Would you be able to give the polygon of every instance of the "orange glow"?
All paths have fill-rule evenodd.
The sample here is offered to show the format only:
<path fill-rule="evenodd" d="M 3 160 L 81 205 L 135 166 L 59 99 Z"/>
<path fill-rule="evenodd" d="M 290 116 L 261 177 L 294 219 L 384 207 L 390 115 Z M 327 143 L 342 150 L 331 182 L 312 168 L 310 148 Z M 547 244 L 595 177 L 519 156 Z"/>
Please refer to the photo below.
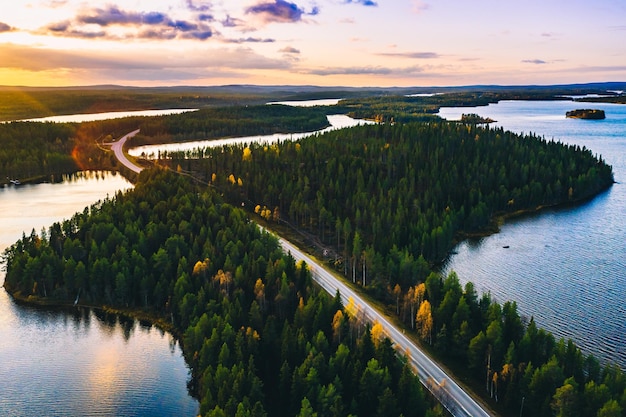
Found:
<path fill-rule="evenodd" d="M 86 170 L 87 168 L 82 162 L 81 157 L 81 153 L 77 144 L 73 149 L 71 153 L 71 155 L 73 159 L 81 171 L 82 170 Z"/>

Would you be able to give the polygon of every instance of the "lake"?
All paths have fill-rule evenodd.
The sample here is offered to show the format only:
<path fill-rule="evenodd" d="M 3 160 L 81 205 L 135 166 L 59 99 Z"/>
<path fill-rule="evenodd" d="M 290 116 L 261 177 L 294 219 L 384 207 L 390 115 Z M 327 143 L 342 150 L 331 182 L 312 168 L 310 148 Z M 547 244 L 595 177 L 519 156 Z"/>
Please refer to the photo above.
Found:
<path fill-rule="evenodd" d="M 546 138 L 586 147 L 613 166 L 616 182 L 610 190 L 585 203 L 572 207 L 545 210 L 539 214 L 505 222 L 499 233 L 485 238 L 468 240 L 459 244 L 444 266 L 444 272 L 456 271 L 463 282 L 474 281 L 479 292 L 489 292 L 501 303 L 511 299 L 517 302 L 520 313 L 528 317 L 533 316 L 538 325 L 554 333 L 557 338 L 571 338 L 587 354 L 592 353 L 603 362 L 615 363 L 626 370 L 626 193 L 626 106 L 601 103 L 576 103 L 569 101 L 503 101 L 489 106 L 468 108 L 442 108 L 439 115 L 450 120 L 459 120 L 462 113 L 474 113 L 497 120 L 494 125 L 516 132 L 533 132 Z M 606 111 L 606 120 L 567 119 L 564 112 L 579 108 L 597 108 Z"/>
<path fill-rule="evenodd" d="M 83 416 L 195 416 L 199 407 L 197 401 L 188 394 L 186 384 L 189 379 L 189 370 L 185 362 L 179 345 L 171 335 L 153 327 L 111 316 L 103 316 L 86 309 L 61 310 L 36 308 L 18 304 L 0 287 L 0 416 L 30 416 L 35 415 L 58 416 L 78 415 Z M 117 191 L 132 188 L 131 184 L 121 176 L 105 172 L 86 172 L 79 175 L 65 177 L 63 182 L 0 187 L 0 252 L 33 229 L 38 233 L 54 222 L 69 218 L 76 212 L 108 196 L 113 197 Z M 4 272 L 0 272 L 0 284 L 4 282 Z"/>
<path fill-rule="evenodd" d="M 138 116 L 154 116 L 183 113 L 186 112 L 195 111 L 198 109 L 164 109 L 160 110 L 123 111 L 115 112 L 94 113 L 84 114 L 60 115 L 40 118 L 26 119 L 21 121 L 67 123 L 78 123 L 111 119 Z"/>
<path fill-rule="evenodd" d="M 303 107 L 326 106 L 333 106 L 338 104 L 341 99 L 337 99 L 331 98 L 333 99 L 322 99 L 302 100 L 286 101 L 270 102 L 266 104 L 272 105 L 275 104 L 286 105 L 296 107 Z"/>
<path fill-rule="evenodd" d="M 140 157 L 153 158 L 160 153 L 167 152 L 189 151 L 209 147 L 218 147 L 228 145 L 246 144 L 250 143 L 265 144 L 275 143 L 286 140 L 295 140 L 322 133 L 333 130 L 355 126 L 363 124 L 371 124 L 375 122 L 362 119 L 354 119 L 346 115 L 328 115 L 327 118 L 330 126 L 324 129 L 312 132 L 292 133 L 278 133 L 270 135 L 255 135 L 243 137 L 227 138 L 176 143 L 152 145 L 148 145 L 132 148 L 128 150 L 129 154 L 136 157 Z"/>

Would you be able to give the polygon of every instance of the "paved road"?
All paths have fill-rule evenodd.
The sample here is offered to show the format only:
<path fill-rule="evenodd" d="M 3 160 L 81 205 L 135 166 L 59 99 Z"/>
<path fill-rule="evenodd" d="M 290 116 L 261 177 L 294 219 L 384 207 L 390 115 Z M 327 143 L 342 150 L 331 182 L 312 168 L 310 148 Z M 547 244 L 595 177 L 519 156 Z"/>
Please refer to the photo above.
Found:
<path fill-rule="evenodd" d="M 485 410 L 448 376 L 443 370 L 426 355 L 398 329 L 374 308 L 370 306 L 356 293 L 291 243 L 279 237 L 279 241 L 285 252 L 290 252 L 295 259 L 305 261 L 311 271 L 313 279 L 332 295 L 339 291 L 344 305 L 348 304 L 351 299 L 366 319 L 372 322 L 376 321 L 382 325 L 387 336 L 395 343 L 397 348 L 403 352 L 410 352 L 410 358 L 422 383 L 429 389 L 454 416 L 482 417 L 491 415 Z"/>
<path fill-rule="evenodd" d="M 131 162 L 126 156 L 123 151 L 123 146 L 126 141 L 134 136 L 139 133 L 139 129 L 129 133 L 111 144 L 111 149 L 113 150 L 118 161 L 131 170 L 136 173 L 140 173 L 143 168 L 136 165 Z"/>

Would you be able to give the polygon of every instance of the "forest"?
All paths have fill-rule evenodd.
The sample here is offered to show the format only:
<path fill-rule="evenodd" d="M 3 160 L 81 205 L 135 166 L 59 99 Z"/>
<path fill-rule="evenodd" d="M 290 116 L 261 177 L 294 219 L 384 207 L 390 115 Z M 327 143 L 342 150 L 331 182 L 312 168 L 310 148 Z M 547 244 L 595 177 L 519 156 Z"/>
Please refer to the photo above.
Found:
<path fill-rule="evenodd" d="M 107 153 L 102 143 L 116 139 L 138 128 L 142 131 L 133 140 L 134 146 L 146 143 L 161 143 L 245 135 L 313 131 L 329 126 L 324 109 L 309 109 L 278 105 L 259 105 L 210 108 L 178 115 L 151 117 L 130 117 L 93 122 L 75 123 L 58 123 L 20 122 L 0 123 L 0 184 L 8 183 L 9 179 L 18 179 L 22 182 L 49 180 L 50 176 L 72 173 L 81 170 L 116 170 L 121 169 L 112 153 Z"/>
<path fill-rule="evenodd" d="M 307 266 L 284 254 L 274 237 L 258 228 L 242 210 L 224 203 L 211 188 L 193 186 L 189 180 L 166 170 L 154 169 L 142 173 L 135 189 L 95 204 L 62 223 L 56 223 L 40 234 L 25 235 L 4 253 L 7 269 L 5 286 L 9 292 L 23 299 L 33 296 L 70 304 L 76 299 L 80 305 L 107 305 L 122 308 L 142 309 L 171 321 L 174 333 L 181 336 L 184 354 L 194 374 L 189 386 L 199 399 L 201 416 L 226 416 L 444 416 L 441 406 L 428 396 L 407 362 L 398 357 L 389 339 L 381 338 L 381 326 L 365 324 L 348 306 L 343 306 L 338 295 L 334 297 L 313 285 Z"/>
<path fill-rule="evenodd" d="M 619 401 L 624 409 L 626 382 L 619 368 L 608 366 L 604 370 L 593 356 L 585 357 L 571 341 L 558 341 L 526 318 L 520 317 L 514 302 L 501 305 L 487 295 L 478 296 L 470 283 L 462 288 L 455 274 L 443 278 L 430 267 L 445 256 L 456 240 L 470 233 L 483 233 L 495 216 L 531 211 L 544 206 L 573 203 L 595 195 L 613 184 L 612 168 L 585 148 L 564 145 L 532 135 L 521 136 L 498 129 L 451 123 L 416 123 L 366 126 L 325 133 L 315 137 L 268 146 L 245 145 L 172 154 L 161 162 L 207 180 L 234 204 L 244 204 L 268 221 L 307 231 L 327 254 L 326 261 L 372 296 L 385 303 L 409 327 L 414 329 L 431 351 L 471 380 L 477 392 L 487 389 L 495 407 L 505 415 L 516 415 L 524 401 L 528 415 L 547 416 L 573 403 L 588 406 L 589 415 L 596 415 L 606 402 Z M 607 396 L 592 401 L 588 391 L 600 386 Z M 570 397 L 561 399 L 560 392 L 567 392 Z"/>
<path fill-rule="evenodd" d="M 461 286 L 455 273 L 443 277 L 432 269 L 445 256 L 458 238 L 497 230 L 494 219 L 558 204 L 574 204 L 595 195 L 613 184 L 612 168 L 588 149 L 563 145 L 534 135 L 520 136 L 498 129 L 437 121 L 425 112 L 413 112 L 420 123 L 401 123 L 401 111 L 389 111 L 399 100 L 374 99 L 363 114 L 388 123 L 336 131 L 302 140 L 267 146 L 246 145 L 163 155 L 160 164 L 195 177 L 206 185 L 197 190 L 183 177 L 157 170 L 143 173 L 134 191 L 94 205 L 69 220 L 23 238 L 5 252 L 7 291 L 26 299 L 30 296 L 72 303 L 78 297 L 81 303 L 147 310 L 170 321 L 184 343 L 185 354 L 194 371 L 193 389 L 201 399 L 203 415 L 439 415 L 440 409 L 431 409 L 419 383 L 409 381 L 406 365 L 390 358 L 393 346 L 376 336 L 379 329 L 358 323 L 340 303 L 312 286 L 306 267 L 281 254 L 272 238 L 259 232 L 247 215 L 304 233 L 326 256 L 325 260 L 366 293 L 381 302 L 420 339 L 424 347 L 447 364 L 503 415 L 570 416 L 626 416 L 626 379 L 620 368 L 583 355 L 571 341 L 558 340 L 518 313 L 516 303 L 502 303 L 475 292 L 471 283 Z M 141 126 L 144 141 L 168 141 L 245 134 L 276 125 L 281 129 L 307 129 L 302 122 L 325 123 L 325 109 L 302 109 L 290 114 L 291 122 L 279 124 L 284 106 L 252 106 L 209 110 L 156 119 L 134 118 L 78 124 L 0 123 L 0 140 L 10 146 L 0 152 L 0 178 L 36 176 L 60 170 L 116 167 L 116 161 L 95 144 L 109 136 L 115 138 Z M 376 374 L 377 395 L 358 396 Z M 401 390 L 415 390 L 419 404 L 406 404 Z M 336 364 L 342 354 L 349 359 L 341 370 Z M 262 125 L 267 118 L 276 117 L 273 123 Z M 243 205 L 249 213 L 231 207 Z"/>

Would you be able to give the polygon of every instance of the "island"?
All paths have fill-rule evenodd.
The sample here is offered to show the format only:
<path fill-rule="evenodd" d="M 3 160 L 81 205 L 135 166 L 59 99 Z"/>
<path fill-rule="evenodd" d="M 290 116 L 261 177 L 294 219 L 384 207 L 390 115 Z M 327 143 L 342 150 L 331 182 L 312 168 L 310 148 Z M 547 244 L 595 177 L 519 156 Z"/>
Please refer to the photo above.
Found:
<path fill-rule="evenodd" d="M 486 124 L 493 123 L 496 121 L 492 119 L 487 117 L 488 118 L 483 118 L 483 117 L 473 113 L 471 114 L 462 114 L 461 119 L 461 123 L 472 124 Z"/>
<path fill-rule="evenodd" d="M 604 111 L 599 109 L 576 109 L 578 110 L 566 111 L 566 118 L 575 118 L 584 119 L 599 120 L 607 118 Z"/>

